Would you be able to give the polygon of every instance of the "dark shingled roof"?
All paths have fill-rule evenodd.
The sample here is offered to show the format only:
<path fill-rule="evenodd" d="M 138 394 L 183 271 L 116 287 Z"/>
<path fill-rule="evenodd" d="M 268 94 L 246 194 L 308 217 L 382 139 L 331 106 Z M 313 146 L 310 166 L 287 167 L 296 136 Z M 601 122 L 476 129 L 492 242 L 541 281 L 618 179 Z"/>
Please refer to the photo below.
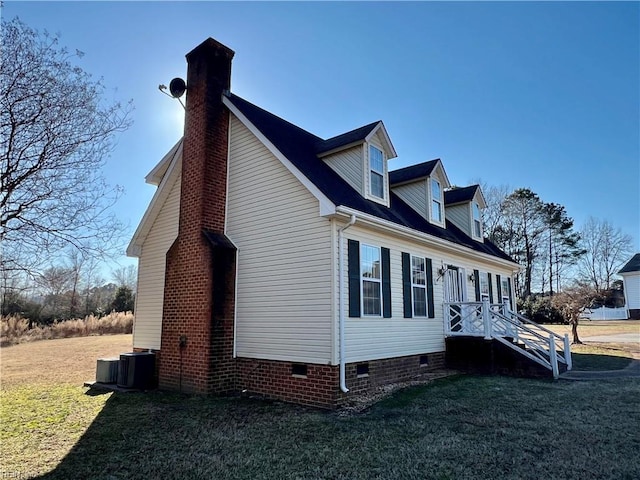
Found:
<path fill-rule="evenodd" d="M 411 181 L 430 176 L 430 175 L 440 159 L 435 159 L 389 172 L 389 181 L 391 185 L 395 185 Z"/>
<path fill-rule="evenodd" d="M 619 274 L 624 273 L 636 272 L 640 271 L 640 253 L 637 253 L 632 257 L 630 261 L 625 264 L 622 269 L 618 272 Z"/>
<path fill-rule="evenodd" d="M 444 192 L 444 200 L 446 205 L 451 205 L 459 203 L 468 202 L 472 200 L 479 186 L 478 184 L 470 186 L 452 189 Z"/>
<path fill-rule="evenodd" d="M 323 161 L 317 157 L 319 145 L 325 144 L 324 140 L 258 107 L 230 92 L 227 97 L 237 109 L 297 168 L 336 206 L 345 206 L 406 227 L 509 261 L 514 261 L 490 241 L 478 242 L 472 239 L 450 222 L 446 221 L 446 229 L 430 223 L 392 192 L 390 192 L 390 208 L 369 200 L 361 195 Z M 374 123 L 353 131 L 363 130 L 379 122 Z"/>
<path fill-rule="evenodd" d="M 353 130 L 326 140 L 319 142 L 316 148 L 318 153 L 327 152 L 343 146 L 359 142 L 363 142 L 366 138 L 380 122 L 378 121 Z"/>

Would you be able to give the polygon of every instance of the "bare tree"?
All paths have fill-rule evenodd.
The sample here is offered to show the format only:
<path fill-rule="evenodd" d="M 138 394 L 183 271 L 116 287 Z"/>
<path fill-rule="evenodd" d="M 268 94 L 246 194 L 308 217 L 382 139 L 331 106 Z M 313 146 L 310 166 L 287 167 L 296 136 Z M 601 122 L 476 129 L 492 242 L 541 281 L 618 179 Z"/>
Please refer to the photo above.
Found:
<path fill-rule="evenodd" d="M 502 207 L 506 198 L 512 193 L 513 189 L 507 185 L 491 185 L 485 182 L 478 181 L 474 183 L 480 184 L 485 199 L 486 205 L 482 212 L 483 230 L 486 237 L 494 242 L 494 233 L 498 227 L 503 223 L 503 211 Z"/>
<path fill-rule="evenodd" d="M 35 259 L 49 260 L 53 254 L 71 246 L 85 254 L 102 255 L 119 242 L 123 231 L 120 224 L 108 211 L 121 193 L 119 187 L 108 187 L 101 173 L 106 157 L 114 147 L 115 135 L 128 127 L 131 106 L 105 101 L 102 80 L 94 81 L 89 74 L 71 63 L 81 52 L 69 53 L 67 49 L 59 46 L 57 37 L 35 31 L 17 19 L 2 24 L 0 83 L 0 241 L 2 245 L 0 268 L 30 272 L 34 277 L 42 266 Z"/>
<path fill-rule="evenodd" d="M 597 302 L 602 301 L 602 295 L 590 285 L 582 283 L 578 283 L 570 287 L 564 289 L 552 297 L 552 302 L 553 306 L 559 309 L 566 321 L 571 325 L 572 331 L 572 344 L 581 344 L 578 333 L 578 328 L 580 315 L 588 308 Z"/>
<path fill-rule="evenodd" d="M 63 295 L 71 286 L 73 279 L 73 271 L 68 268 L 57 266 L 52 266 L 43 271 L 38 278 L 38 282 L 41 287 L 45 297 L 45 306 L 52 318 L 63 318 L 68 312 L 68 308 L 65 308 Z"/>
<path fill-rule="evenodd" d="M 611 289 L 613 281 L 613 277 L 633 252 L 633 244 L 631 236 L 622 232 L 620 228 L 614 228 L 612 224 L 606 220 L 601 220 L 590 217 L 581 230 L 581 246 L 585 252 L 578 264 L 580 277 L 584 282 L 588 282 L 598 292 Z"/>
<path fill-rule="evenodd" d="M 112 271 L 112 276 L 118 287 L 126 287 L 130 290 L 135 293 L 136 289 L 137 281 L 137 267 L 134 265 L 129 265 L 120 267 Z"/>

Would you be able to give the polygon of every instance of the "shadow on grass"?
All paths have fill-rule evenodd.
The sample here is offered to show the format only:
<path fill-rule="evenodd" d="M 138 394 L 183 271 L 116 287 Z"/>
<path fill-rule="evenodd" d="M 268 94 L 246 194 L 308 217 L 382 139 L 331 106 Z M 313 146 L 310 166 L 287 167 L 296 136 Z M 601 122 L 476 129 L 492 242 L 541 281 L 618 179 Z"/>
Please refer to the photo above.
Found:
<path fill-rule="evenodd" d="M 632 359 L 628 357 L 601 354 L 587 353 L 576 353 L 572 353 L 573 369 L 577 371 L 602 371 L 621 370 L 627 367 L 631 363 Z"/>
<path fill-rule="evenodd" d="M 357 480 L 403 478 L 465 479 L 498 478 L 509 480 L 538 479 L 541 472 L 553 464 L 555 478 L 575 480 L 586 478 L 640 478 L 640 462 L 637 456 L 637 427 L 640 417 L 636 401 L 640 392 L 640 380 L 628 379 L 606 382 L 563 383 L 541 380 L 465 375 L 402 391 L 370 408 L 366 413 L 343 418 L 336 414 L 287 404 L 239 398 L 217 398 L 161 393 L 113 393 L 79 440 L 53 471 L 37 478 L 50 480 L 78 478 L 111 479 L 332 479 Z M 567 444 L 565 436 L 556 434 L 560 428 L 573 438 Z M 572 414 L 567 416 L 567 405 L 571 405 Z"/>

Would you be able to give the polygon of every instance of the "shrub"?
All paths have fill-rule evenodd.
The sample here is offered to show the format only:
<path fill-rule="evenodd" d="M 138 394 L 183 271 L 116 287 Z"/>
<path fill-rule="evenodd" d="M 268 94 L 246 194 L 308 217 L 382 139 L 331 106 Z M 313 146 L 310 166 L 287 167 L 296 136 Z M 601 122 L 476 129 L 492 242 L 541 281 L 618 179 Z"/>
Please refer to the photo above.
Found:
<path fill-rule="evenodd" d="M 77 337 L 94 335 L 117 334 L 128 334 L 132 332 L 134 316 L 131 312 L 114 312 L 101 317 L 90 315 L 82 319 L 77 319 L 55 322 L 50 325 L 29 327 L 29 321 L 17 315 L 5 316 L 0 316 L 0 346 L 6 346 L 24 342 L 48 339 Z"/>
<path fill-rule="evenodd" d="M 560 310 L 552 303 L 551 297 L 533 296 L 533 295 L 524 300 L 518 299 L 518 311 L 525 316 L 535 322 L 540 324 L 549 323 L 567 323 L 567 321 Z"/>

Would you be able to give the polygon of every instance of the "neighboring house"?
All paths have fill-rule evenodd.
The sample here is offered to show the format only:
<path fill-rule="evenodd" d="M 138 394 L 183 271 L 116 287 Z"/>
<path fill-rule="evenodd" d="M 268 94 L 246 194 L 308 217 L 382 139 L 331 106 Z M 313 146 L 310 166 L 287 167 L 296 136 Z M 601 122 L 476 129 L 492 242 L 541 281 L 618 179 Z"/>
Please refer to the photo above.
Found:
<path fill-rule="evenodd" d="M 623 268 L 617 273 L 623 277 L 625 301 L 628 312 L 628 318 L 635 319 L 640 319 L 640 253 L 636 253 L 623 267 Z"/>
<path fill-rule="evenodd" d="M 379 121 L 328 139 L 319 138 L 229 92 L 232 51 L 210 38 L 187 55 L 188 66 L 185 135 L 147 176 L 146 182 L 159 186 L 128 248 L 128 254 L 139 258 L 139 276 L 133 348 L 158 352 L 160 388 L 213 393 L 245 391 L 294 402 L 329 407 L 370 386 L 408 379 L 444 365 L 446 331 L 459 330 L 447 321 L 462 311 L 459 302 L 472 301 L 515 306 L 511 278 L 520 267 L 482 235 L 481 209 L 486 205 L 478 185 L 452 190 L 442 161 L 433 160 L 390 172 L 388 162 L 397 155 L 383 123 Z"/>

